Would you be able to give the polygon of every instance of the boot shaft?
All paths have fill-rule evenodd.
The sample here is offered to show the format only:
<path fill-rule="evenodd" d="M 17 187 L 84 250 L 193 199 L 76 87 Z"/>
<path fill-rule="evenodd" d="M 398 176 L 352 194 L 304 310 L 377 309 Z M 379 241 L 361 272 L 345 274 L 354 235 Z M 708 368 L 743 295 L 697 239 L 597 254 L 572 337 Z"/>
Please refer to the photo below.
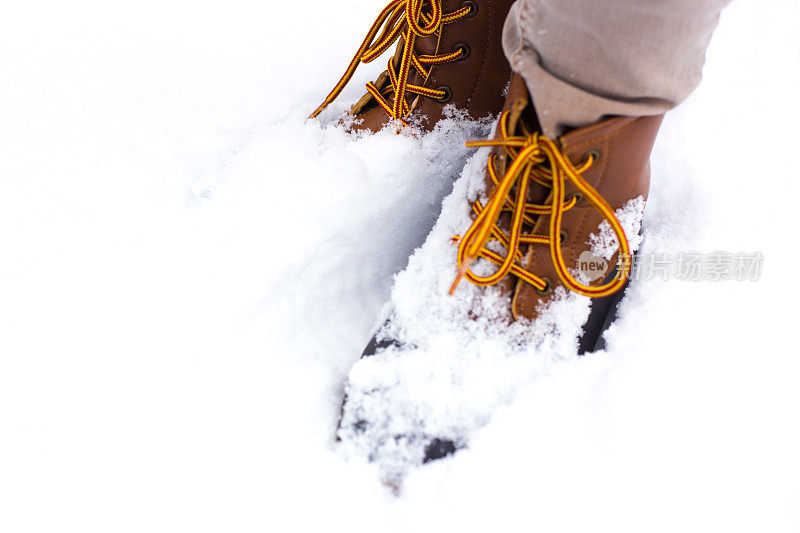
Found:
<path fill-rule="evenodd" d="M 429 19 L 435 7 L 440 7 L 444 20 L 431 35 L 413 35 L 413 53 L 416 58 L 450 56 L 448 60 L 434 64 L 423 64 L 424 73 L 412 65 L 408 72 L 408 84 L 434 92 L 436 96 L 406 93 L 404 98 L 411 112 L 398 118 L 411 120 L 415 118 L 422 127 L 431 130 L 441 116 L 446 105 L 452 105 L 476 119 L 496 115 L 502 107 L 506 85 L 511 71 L 502 49 L 501 40 L 503 24 L 514 0 L 424 0 L 419 18 L 421 26 Z M 415 7 L 409 0 L 397 5 L 395 14 L 387 19 L 385 27 L 401 29 L 394 55 L 387 68 L 374 82 L 373 90 L 377 91 L 390 108 L 394 102 L 395 83 L 401 76 L 401 63 L 405 51 L 408 26 L 406 11 Z M 372 92 L 368 92 L 351 108 L 351 114 L 360 120 L 356 128 L 378 131 L 391 119 L 391 111 L 381 104 Z M 338 93 L 336 89 L 312 116 L 316 116 Z M 462 13 L 457 20 L 447 21 L 447 15 Z M 346 73 L 345 83 L 350 79 Z"/>

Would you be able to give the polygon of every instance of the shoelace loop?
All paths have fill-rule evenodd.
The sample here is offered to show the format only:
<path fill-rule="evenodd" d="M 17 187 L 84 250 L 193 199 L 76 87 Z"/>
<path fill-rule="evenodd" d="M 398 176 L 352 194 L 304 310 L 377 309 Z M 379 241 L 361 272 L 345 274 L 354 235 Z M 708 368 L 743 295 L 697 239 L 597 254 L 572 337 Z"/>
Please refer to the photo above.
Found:
<path fill-rule="evenodd" d="M 548 245 L 552 262 L 561 281 L 569 289 L 584 296 L 599 297 L 610 295 L 622 288 L 630 275 L 631 259 L 629 244 L 621 225 L 610 205 L 581 175 L 594 163 L 594 154 L 575 167 L 565 156 L 555 141 L 536 133 L 510 137 L 507 124 L 510 112 L 505 110 L 499 119 L 500 135 L 497 139 L 467 142 L 467 147 L 503 147 L 511 162 L 502 178 L 497 175 L 494 152 L 489 156 L 487 164 L 488 173 L 495 186 L 485 207 L 478 200 L 472 205 L 476 218 L 463 237 L 454 236 L 452 240 L 459 241 L 457 261 L 458 273 L 449 292 L 454 292 L 462 277 L 479 286 L 494 285 L 510 273 L 541 291 L 549 289 L 548 281 L 522 268 L 518 263 L 523 258 L 519 245 L 530 244 Z M 561 245 L 561 227 L 563 214 L 577 205 L 578 197 L 565 198 L 565 186 L 568 181 L 598 210 L 616 234 L 619 244 L 619 260 L 617 272 L 613 279 L 597 286 L 583 284 L 572 275 L 564 261 Z M 528 188 L 531 180 L 552 188 L 550 205 L 527 203 Z M 533 227 L 536 221 L 532 216 L 550 215 L 548 235 L 523 234 L 523 225 Z M 477 258 L 486 259 L 500 268 L 488 276 L 479 276 L 469 269 Z M 498 219 L 504 211 L 511 214 L 510 232 L 506 234 L 498 225 Z M 506 251 L 505 256 L 486 248 L 489 241 L 498 241 Z M 516 196 L 511 197 L 516 184 Z"/>
<path fill-rule="evenodd" d="M 373 82 L 366 83 L 367 90 L 390 117 L 401 121 L 410 114 L 413 106 L 408 104 L 406 97 L 407 93 L 438 99 L 446 98 L 447 94 L 444 90 L 428 88 L 407 83 L 412 66 L 425 80 L 430 75 L 427 66 L 442 64 L 460 59 L 465 52 L 460 48 L 446 54 L 428 55 L 415 55 L 414 50 L 415 38 L 431 36 L 443 26 L 469 16 L 473 8 L 468 4 L 453 13 L 444 14 L 441 4 L 442 0 L 393 0 L 384 8 L 371 27 L 344 74 L 324 101 L 309 117 L 314 118 L 336 99 L 351 79 L 360 63 L 369 63 L 384 53 L 399 38 L 403 38 L 403 45 L 399 57 L 399 70 L 397 70 L 397 56 L 390 59 L 388 65 L 389 85 L 382 90 Z M 393 93 L 395 99 L 391 103 L 387 97 Z"/>

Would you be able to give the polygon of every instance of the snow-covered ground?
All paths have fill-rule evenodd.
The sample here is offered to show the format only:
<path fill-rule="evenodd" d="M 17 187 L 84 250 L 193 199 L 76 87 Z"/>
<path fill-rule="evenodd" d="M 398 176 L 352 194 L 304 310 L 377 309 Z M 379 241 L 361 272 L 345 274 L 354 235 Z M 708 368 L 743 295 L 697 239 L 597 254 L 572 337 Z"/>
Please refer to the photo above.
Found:
<path fill-rule="evenodd" d="M 469 155 L 462 141 L 485 130 L 485 125 L 456 125 L 422 138 L 400 135 L 350 136 L 332 125 L 332 118 L 358 96 L 375 69 L 362 68 L 340 102 L 318 122 L 304 120 L 336 80 L 383 2 L 375 0 L 295 3 L 159 1 L 134 2 L 20 2 L 4 6 L 0 18 L 0 531 L 371 531 L 798 531 L 800 525 L 800 352 L 795 345 L 798 253 L 794 205 L 800 191 L 797 153 L 800 112 L 800 1 L 736 0 L 725 13 L 709 53 L 704 83 L 688 102 L 669 115 L 655 148 L 653 186 L 645 217 L 645 252 L 762 252 L 763 272 L 759 282 L 641 281 L 630 291 L 605 353 L 564 359 L 542 374 L 519 384 L 456 456 L 411 471 L 398 497 L 382 485 L 375 467 L 345 456 L 333 441 L 345 378 L 369 339 L 397 274 L 426 236 Z"/>

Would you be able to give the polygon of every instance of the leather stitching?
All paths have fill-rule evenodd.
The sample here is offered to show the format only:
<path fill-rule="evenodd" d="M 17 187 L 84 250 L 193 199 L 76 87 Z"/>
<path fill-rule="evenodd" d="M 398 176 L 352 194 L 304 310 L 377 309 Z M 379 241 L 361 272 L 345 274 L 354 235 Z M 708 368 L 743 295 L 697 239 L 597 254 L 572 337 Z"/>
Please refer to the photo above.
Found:
<path fill-rule="evenodd" d="M 487 23 L 486 40 L 484 44 L 484 52 L 482 60 L 480 72 L 475 81 L 472 92 L 471 92 L 467 101 L 470 102 L 476 93 L 480 81 L 484 76 L 490 48 L 490 42 L 493 35 L 492 28 L 493 30 L 493 11 L 491 3 L 492 0 L 487 3 L 487 7 L 489 14 Z"/>

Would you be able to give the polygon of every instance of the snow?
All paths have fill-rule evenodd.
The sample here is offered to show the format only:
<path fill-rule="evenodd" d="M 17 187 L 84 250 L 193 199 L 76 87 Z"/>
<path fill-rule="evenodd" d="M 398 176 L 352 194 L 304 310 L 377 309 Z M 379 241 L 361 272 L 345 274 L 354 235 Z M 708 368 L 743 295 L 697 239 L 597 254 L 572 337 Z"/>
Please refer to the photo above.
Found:
<path fill-rule="evenodd" d="M 350 459 L 365 458 L 377 465 L 382 480 L 399 488 L 408 472 L 424 463 L 426 448 L 437 440 L 451 441 L 458 448 L 467 447 L 474 431 L 485 426 L 498 406 L 511 402 L 519 388 L 537 377 L 551 373 L 554 365 L 577 357 L 577 341 L 589 313 L 589 298 L 560 289 L 535 321 L 513 322 L 509 297 L 495 287 L 483 289 L 464 281 L 451 296 L 449 292 L 454 276 L 458 245 L 451 238 L 470 226 L 471 203 L 479 197 L 485 198 L 485 170 L 489 149 L 484 147 L 469 159 L 451 194 L 443 202 L 441 213 L 422 247 L 413 254 L 406 269 L 396 276 L 387 310 L 388 317 L 381 317 L 376 339 L 394 344 L 356 363 L 350 371 L 345 389 L 347 399 L 338 435 L 343 453 Z M 627 235 L 638 235 L 644 199 L 639 196 L 617 211 Z M 475 264 L 475 270 L 488 269 L 480 275 L 487 275 L 497 267 L 481 260 Z M 618 244 L 605 237 L 609 260 Z M 608 223 L 597 230 L 599 234 L 613 233 Z M 640 242 L 631 240 L 631 249 L 635 252 Z"/>
<path fill-rule="evenodd" d="M 630 200 L 614 213 L 622 227 L 632 251 L 637 251 L 643 239 L 641 235 L 641 228 L 646 202 L 644 196 L 639 196 Z M 590 234 L 587 244 L 589 244 L 591 253 L 608 261 L 617 252 L 619 245 L 616 235 L 608 221 L 603 220 L 596 232 Z"/>
<path fill-rule="evenodd" d="M 397 278 L 436 221 L 440 204 L 472 154 L 461 142 L 487 129 L 487 124 L 448 125 L 435 135 L 350 135 L 335 126 L 335 117 L 357 98 L 373 70 L 366 66 L 321 122 L 303 120 L 337 80 L 382 3 L 364 0 L 314 1 L 312 9 L 239 0 L 220 4 L 166 0 L 125 5 L 85 1 L 15 3 L 0 18 L 0 530 L 5 531 L 585 531 L 797 531 L 800 526 L 800 362 L 793 344 L 798 289 L 790 282 L 799 259 L 792 204 L 800 190 L 794 157 L 800 81 L 800 2 L 734 2 L 725 13 L 709 51 L 704 83 L 689 101 L 668 116 L 657 143 L 641 253 L 760 251 L 766 259 L 758 282 L 688 282 L 654 279 L 632 284 L 605 351 L 578 359 L 562 335 L 540 360 L 498 347 L 538 333 L 513 328 L 505 338 L 477 324 L 462 366 L 450 367 L 441 355 L 462 347 L 457 333 L 416 330 L 425 346 L 416 364 L 420 399 L 435 397 L 437 378 L 456 375 L 464 385 L 444 409 L 430 408 L 443 424 L 453 411 L 474 419 L 465 447 L 453 457 L 409 470 L 398 495 L 382 485 L 380 468 L 351 455 L 334 439 L 346 376 L 364 380 L 389 375 L 356 361 L 367 341 L 386 316 L 394 289 L 410 319 L 422 295 L 441 288 L 445 276 L 421 281 L 420 251 Z M 463 282 L 451 307 L 428 312 L 459 313 L 473 290 Z M 452 193 L 473 194 L 462 179 Z"/>

